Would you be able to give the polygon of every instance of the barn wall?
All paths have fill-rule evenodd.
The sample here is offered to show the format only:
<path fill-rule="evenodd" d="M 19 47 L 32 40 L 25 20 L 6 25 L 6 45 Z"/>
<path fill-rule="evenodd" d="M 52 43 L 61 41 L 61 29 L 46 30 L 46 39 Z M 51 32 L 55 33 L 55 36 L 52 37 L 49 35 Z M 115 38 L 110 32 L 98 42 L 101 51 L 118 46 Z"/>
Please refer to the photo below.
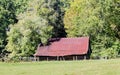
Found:
<path fill-rule="evenodd" d="M 71 55 L 67 56 L 39 56 L 39 60 L 42 61 L 50 61 L 59 60 L 57 61 L 64 60 L 78 60 L 89 59 L 89 56 L 85 55 Z"/>

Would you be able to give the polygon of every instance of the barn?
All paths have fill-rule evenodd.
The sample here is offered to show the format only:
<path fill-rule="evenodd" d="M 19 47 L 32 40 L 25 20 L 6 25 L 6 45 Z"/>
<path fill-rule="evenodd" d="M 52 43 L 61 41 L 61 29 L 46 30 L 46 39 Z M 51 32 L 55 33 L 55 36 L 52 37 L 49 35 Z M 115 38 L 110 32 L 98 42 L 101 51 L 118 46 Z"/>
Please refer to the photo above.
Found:
<path fill-rule="evenodd" d="M 86 59 L 90 59 L 91 51 L 92 53 L 90 46 L 90 41 L 89 37 L 79 37 L 77 38 L 56 38 L 49 40 L 49 44 L 47 46 L 43 46 L 39 44 L 39 45 L 35 54 L 34 55 L 35 57 L 39 57 L 39 60 L 77 60 Z"/>

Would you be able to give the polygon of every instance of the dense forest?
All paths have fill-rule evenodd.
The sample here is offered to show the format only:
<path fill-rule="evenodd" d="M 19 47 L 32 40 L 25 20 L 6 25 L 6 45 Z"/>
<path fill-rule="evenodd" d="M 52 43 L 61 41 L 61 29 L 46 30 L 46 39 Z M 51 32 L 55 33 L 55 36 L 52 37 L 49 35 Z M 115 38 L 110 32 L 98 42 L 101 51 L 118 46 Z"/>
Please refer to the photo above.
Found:
<path fill-rule="evenodd" d="M 39 43 L 43 43 L 43 45 L 47 45 L 49 39 L 51 38 L 72 37 L 80 37 L 89 36 L 90 38 L 92 53 L 91 58 L 101 58 L 99 57 L 115 58 L 119 56 L 120 54 L 120 0 L 0 0 L 0 58 L 6 57 L 11 58 L 21 57 L 26 56 L 31 56 L 34 54 Z"/>

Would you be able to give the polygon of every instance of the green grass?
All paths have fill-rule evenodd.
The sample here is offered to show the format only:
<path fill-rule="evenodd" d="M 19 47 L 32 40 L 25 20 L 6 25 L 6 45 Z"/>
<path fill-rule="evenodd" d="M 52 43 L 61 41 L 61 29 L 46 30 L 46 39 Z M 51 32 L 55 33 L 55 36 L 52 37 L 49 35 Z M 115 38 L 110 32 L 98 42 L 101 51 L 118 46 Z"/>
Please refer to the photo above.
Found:
<path fill-rule="evenodd" d="M 114 59 L 112 60 L 91 60 L 75 61 L 50 61 L 34 62 L 29 62 L 13 63 L 0 63 L 0 75 L 120 75 L 120 59 Z"/>

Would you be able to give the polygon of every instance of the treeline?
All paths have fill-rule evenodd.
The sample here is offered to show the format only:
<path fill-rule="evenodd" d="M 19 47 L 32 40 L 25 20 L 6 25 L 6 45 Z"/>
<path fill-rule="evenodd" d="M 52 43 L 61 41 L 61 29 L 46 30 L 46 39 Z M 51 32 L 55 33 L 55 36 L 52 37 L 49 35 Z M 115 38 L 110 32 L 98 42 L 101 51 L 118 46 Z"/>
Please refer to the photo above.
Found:
<path fill-rule="evenodd" d="M 88 36 L 90 37 L 92 52 L 91 58 L 105 57 L 110 58 L 116 58 L 120 53 L 120 4 L 120 0 L 0 0 L 0 56 L 3 57 L 15 58 L 25 56 L 31 56 L 34 54 L 38 44 L 43 42 L 43 45 L 47 45 L 48 41 L 48 39 L 52 38 L 71 37 L 75 37 Z"/>
<path fill-rule="evenodd" d="M 120 20 L 120 0 L 74 0 L 74 2 L 72 2 L 70 8 L 66 11 L 64 21 L 66 30 L 68 37 L 76 37 L 85 36 L 89 36 L 91 40 L 92 50 L 93 52 L 91 56 L 93 58 L 97 57 L 98 58 L 100 57 L 115 58 L 120 54 Z"/>

